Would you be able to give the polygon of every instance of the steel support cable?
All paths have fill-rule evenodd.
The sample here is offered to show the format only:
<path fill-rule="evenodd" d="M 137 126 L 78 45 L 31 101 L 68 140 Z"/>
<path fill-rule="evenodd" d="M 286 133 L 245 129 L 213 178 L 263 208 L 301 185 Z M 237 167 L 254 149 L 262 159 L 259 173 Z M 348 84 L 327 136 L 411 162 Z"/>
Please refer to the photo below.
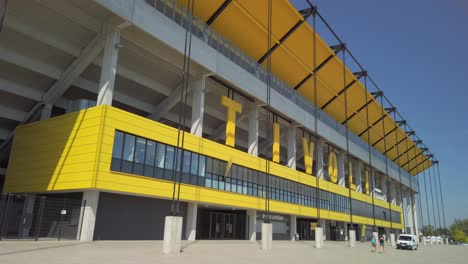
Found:
<path fill-rule="evenodd" d="M 315 172 L 316 180 L 316 188 L 315 197 L 316 195 L 315 203 L 317 211 L 317 227 L 321 227 L 320 220 L 320 182 L 318 172 L 318 167 L 323 165 L 316 162 L 316 167 L 317 171 Z M 315 104 L 314 111 L 314 131 L 318 136 L 318 101 L 317 97 L 318 93 L 317 86 L 317 74 L 313 74 L 313 80 L 314 106 Z M 312 19 L 314 33 L 313 40 L 313 63 L 314 71 L 317 67 L 317 52 L 316 41 L 317 37 L 316 26 L 316 7 Z M 319 150 L 317 146 L 315 152 L 318 154 L 314 157 L 318 157 L 319 151 L 323 152 L 323 148 Z M 316 145 L 321 147 L 321 143 Z M 322 170 L 323 172 L 323 167 Z"/>
<path fill-rule="evenodd" d="M 405 212 L 403 205 L 403 192 L 401 167 L 399 165 L 398 167 L 398 172 L 400 188 L 400 203 L 402 211 L 402 229 L 406 232 Z M 395 138 L 397 143 L 396 146 L 397 157 L 401 156 L 400 155 L 399 143 L 398 133 L 395 133 Z M 394 114 L 394 118 L 396 121 L 396 111 L 392 114 Z M 395 121 L 395 126 L 399 126 L 398 125 Z"/>
<path fill-rule="evenodd" d="M 4 21 L 6 14 L 8 4 L 8 0 L 3 0 L 3 4 L 2 9 L 0 16 L 0 32 L 2 31 L 3 27 Z"/>
<path fill-rule="evenodd" d="M 345 168 L 345 172 L 347 167 L 349 171 L 350 156 L 349 153 L 349 130 L 348 123 L 345 124 L 346 138 L 346 152 L 345 161 L 346 159 Z M 352 182 L 348 182 L 349 207 L 349 213 L 351 226 L 351 230 L 354 230 L 353 223 L 352 207 L 352 203 L 351 188 Z M 346 76 L 346 49 L 343 49 L 343 80 L 344 86 L 342 87 L 346 87 L 347 83 Z M 348 95 L 347 88 L 344 92 L 344 105 L 345 105 L 344 109 L 345 119 L 347 119 L 348 115 L 348 98 L 347 93 Z M 349 180 L 349 175 L 351 172 L 350 170 L 348 173 L 348 179 L 345 179 L 345 181 Z M 346 187 L 346 182 L 345 185 Z"/>
<path fill-rule="evenodd" d="M 366 180 L 366 184 L 368 184 L 370 188 L 371 186 L 372 188 L 372 192 L 370 192 L 372 200 L 372 204 L 373 222 L 373 231 L 376 231 L 375 207 L 374 194 L 374 185 L 372 169 L 372 157 L 371 148 L 370 144 L 368 144 L 368 148 L 369 168 L 368 177 Z M 367 84 L 367 73 L 364 77 L 365 94 L 365 98 L 366 102 L 368 101 Z M 370 124 L 369 119 L 369 110 L 367 106 L 366 109 L 366 122 L 368 126 Z M 368 142 L 370 142 L 370 131 L 368 131 L 367 134 Z M 371 182 L 372 180 L 372 185 L 368 182 L 370 178 Z"/>
<path fill-rule="evenodd" d="M 387 198 L 388 206 L 390 221 L 390 227 L 391 231 L 389 232 L 392 232 L 393 226 L 392 217 L 391 202 L 388 198 L 390 197 L 390 193 L 389 176 L 388 163 L 388 159 L 385 159 L 385 170 L 387 182 Z M 384 148 L 384 152 L 386 152 L 387 148 L 386 132 L 385 121 L 385 117 L 382 121 L 383 133 L 384 137 L 383 138 Z M 381 100 L 382 110 L 382 115 L 386 114 L 383 112 L 385 111 L 383 107 L 384 103 L 383 101 L 383 97 L 381 97 L 380 100 Z"/>
<path fill-rule="evenodd" d="M 430 231 L 430 235 L 432 236 L 432 231 L 431 222 L 429 206 L 428 198 L 427 185 L 426 171 L 424 171 L 424 182 L 425 194 L 426 206 L 428 218 L 428 222 Z"/>
<path fill-rule="evenodd" d="M 432 186 L 432 180 L 431 173 L 429 173 L 429 181 L 431 196 L 432 207 L 434 223 L 434 232 L 436 229 L 437 225 L 436 220 L 435 209 L 434 198 Z M 431 166 L 430 171 L 434 172 L 433 166 Z"/>
<path fill-rule="evenodd" d="M 267 142 L 265 151 L 267 159 L 266 160 L 266 180 L 265 178 L 266 185 L 266 189 L 265 206 L 266 216 L 264 220 L 265 223 L 270 223 L 270 189 L 269 185 L 270 177 L 270 162 L 269 158 L 273 158 L 273 151 L 271 156 L 269 155 L 272 150 L 272 137 L 271 128 L 272 124 L 271 115 L 271 75 L 272 75 L 271 71 L 272 59 L 270 55 L 267 58 L 267 109 L 266 132 L 266 138 Z M 272 46 L 272 40 L 271 42 L 272 34 L 272 0 L 268 0 L 268 31 L 267 50 L 270 50 Z"/>
<path fill-rule="evenodd" d="M 437 167 L 439 183 L 441 203 L 443 219 L 444 227 L 444 232 L 447 237 L 447 229 L 445 215 L 444 205 L 443 201 L 442 190 L 441 180 L 440 173 L 439 165 L 439 161 L 436 162 Z"/>
<path fill-rule="evenodd" d="M 440 215 L 440 211 L 438 195 L 437 181 L 435 167 L 433 164 L 433 171 L 434 183 L 434 187 L 436 195 L 436 198 L 437 212 L 439 224 L 439 228 L 442 229 L 442 223 Z"/>
<path fill-rule="evenodd" d="M 180 192 L 180 179 L 182 175 L 184 160 L 184 150 L 185 130 L 186 114 L 185 108 L 187 104 L 188 90 L 190 73 L 191 51 L 192 32 L 194 5 L 194 0 L 187 0 L 186 19 L 190 20 L 186 26 L 184 46 L 184 56 L 182 74 L 182 82 L 180 94 L 180 102 L 181 104 L 178 115 L 177 140 L 177 146 L 174 153 L 172 170 L 173 192 L 171 206 L 171 214 L 175 216 L 179 216 Z M 180 161 L 178 160 L 180 155 Z"/>

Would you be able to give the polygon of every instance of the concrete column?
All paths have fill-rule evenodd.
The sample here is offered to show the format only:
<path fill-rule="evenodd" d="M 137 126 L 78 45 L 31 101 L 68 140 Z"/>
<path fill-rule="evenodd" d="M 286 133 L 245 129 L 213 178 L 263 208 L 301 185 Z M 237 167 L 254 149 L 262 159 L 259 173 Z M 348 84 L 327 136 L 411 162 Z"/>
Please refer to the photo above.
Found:
<path fill-rule="evenodd" d="M 287 139 L 288 137 L 287 154 L 287 166 L 293 169 L 296 169 L 296 127 L 294 124 L 290 124 L 292 125 L 288 128 L 288 132 Z"/>
<path fill-rule="evenodd" d="M 273 232 L 272 227 L 272 223 L 262 223 L 262 243 L 261 243 L 263 251 L 264 250 L 271 250 L 272 248 L 272 236 Z"/>
<path fill-rule="evenodd" d="M 175 216 L 166 216 L 165 219 L 164 231 L 163 250 L 163 254 L 179 254 L 181 247 L 181 242 L 182 230 L 183 218 Z"/>
<path fill-rule="evenodd" d="M 390 199 L 391 204 L 396 205 L 397 203 L 397 195 L 396 186 L 395 182 L 391 181 L 390 184 L 390 193 L 391 201 Z"/>
<path fill-rule="evenodd" d="M 259 122 L 258 109 L 256 103 L 251 103 L 253 104 L 250 104 L 249 112 L 248 116 L 249 116 L 248 146 L 248 153 L 255 156 L 258 156 L 258 152 L 259 132 Z"/>
<path fill-rule="evenodd" d="M 322 239 L 325 241 L 327 237 L 326 234 L 327 230 L 326 229 L 326 220 L 322 219 L 320 221 L 320 226 L 322 229 Z"/>
<path fill-rule="evenodd" d="M 290 218 L 290 235 L 291 241 L 295 241 L 296 240 L 297 222 L 297 217 L 295 215 L 291 215 Z"/>
<path fill-rule="evenodd" d="M 323 179 L 325 174 L 324 173 L 324 154 L 323 150 L 324 146 L 324 141 L 319 139 L 316 143 L 317 153 L 316 161 L 317 167 L 317 177 L 320 177 L 318 178 Z"/>
<path fill-rule="evenodd" d="M 352 165 L 353 174 L 354 180 L 356 187 L 356 191 L 362 193 L 362 167 L 361 169 L 362 164 L 361 162 L 357 160 L 353 160 Z"/>
<path fill-rule="evenodd" d="M 197 215 L 198 207 L 198 203 L 190 202 L 188 204 L 186 222 L 186 239 L 190 241 L 194 241 L 196 238 Z"/>
<path fill-rule="evenodd" d="M 205 105 L 206 78 L 202 77 L 201 79 L 197 80 L 192 83 L 193 87 L 192 88 L 192 107 L 191 128 L 191 133 L 202 138 L 203 130 L 204 111 Z"/>
<path fill-rule="evenodd" d="M 120 35 L 119 31 L 107 25 L 106 30 L 106 37 L 104 49 L 99 87 L 99 90 L 97 100 L 97 105 L 112 105 L 115 78 L 117 67 L 118 51 L 120 40 Z"/>
<path fill-rule="evenodd" d="M 21 221 L 19 227 L 19 231 L 20 237 L 29 237 L 30 235 L 29 233 L 32 226 L 33 219 L 34 213 L 33 215 L 34 210 L 34 206 L 36 198 L 34 194 L 27 194 L 25 198 L 23 209 L 23 213 Z"/>
<path fill-rule="evenodd" d="M 351 247 L 355 247 L 356 245 L 356 230 L 349 230 L 349 246 Z"/>
<path fill-rule="evenodd" d="M 54 107 L 50 104 L 45 104 L 42 109 L 41 112 L 40 120 L 44 120 L 50 118 L 52 113 L 52 108 Z"/>
<path fill-rule="evenodd" d="M 394 233 L 390 233 L 390 240 L 391 246 L 395 248 L 396 246 L 396 242 L 395 235 Z"/>
<path fill-rule="evenodd" d="M 316 248 L 322 248 L 324 245 L 324 241 L 323 237 L 324 237 L 323 227 L 317 227 L 315 230 L 315 236 L 316 244 Z"/>
<path fill-rule="evenodd" d="M 418 238 L 419 236 L 419 229 L 418 218 L 417 207 L 417 203 L 415 203 L 416 199 L 415 201 L 414 195 L 413 193 L 413 207 L 412 205 L 413 211 L 413 215 L 414 219 L 415 227 L 414 226 L 415 234 Z"/>
<path fill-rule="evenodd" d="M 413 217 L 412 206 L 413 208 L 411 201 L 411 196 L 409 193 L 406 198 L 406 202 L 407 218 L 407 226 L 410 230 L 410 234 L 413 235 L 415 234 L 414 229 L 415 229 L 413 223 Z"/>
<path fill-rule="evenodd" d="M 340 151 L 337 156 L 338 174 L 338 185 L 343 186 L 345 186 L 345 156 L 346 156 L 344 151 Z"/>
<path fill-rule="evenodd" d="M 98 206 L 99 196 L 99 192 L 96 190 L 87 190 L 83 192 L 83 204 L 81 222 L 81 226 L 80 241 L 92 241 L 93 239 L 97 212 Z"/>
<path fill-rule="evenodd" d="M 349 239 L 349 234 L 348 229 L 347 222 L 344 222 L 343 230 L 344 232 L 345 237 L 345 241 L 348 241 Z"/>
<path fill-rule="evenodd" d="M 256 211 L 254 210 L 247 210 L 248 224 L 248 234 L 247 238 L 251 241 L 256 241 L 256 216 L 257 218 Z"/>
<path fill-rule="evenodd" d="M 381 180 L 382 186 L 381 191 L 382 189 L 382 195 L 385 196 L 387 202 L 388 200 L 388 194 L 387 177 L 389 176 L 382 174 L 381 175 Z"/>

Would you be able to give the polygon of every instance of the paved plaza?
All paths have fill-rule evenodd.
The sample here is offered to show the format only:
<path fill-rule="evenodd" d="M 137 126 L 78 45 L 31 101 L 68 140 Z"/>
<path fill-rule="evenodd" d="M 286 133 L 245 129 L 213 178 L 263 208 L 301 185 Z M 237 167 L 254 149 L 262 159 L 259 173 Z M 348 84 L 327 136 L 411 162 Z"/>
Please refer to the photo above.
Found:
<path fill-rule="evenodd" d="M 177 256 L 171 255 L 167 256 L 161 253 L 162 241 L 103 241 L 84 243 L 73 241 L 1 241 L 0 246 L 0 263 L 4 264 L 11 263 L 31 263 L 38 264 L 43 263 L 52 264 L 65 263 L 69 264 L 78 263 L 136 263 L 140 264 L 151 263 L 202 263 L 206 264 L 213 263 L 220 264 L 265 263 L 272 264 L 279 263 L 283 264 L 304 263 L 409 263 L 413 264 L 422 263 L 428 264 L 433 263 L 443 264 L 452 263 L 467 263 L 468 257 L 468 247 L 458 246 L 421 246 L 418 251 L 398 250 L 389 248 L 383 253 L 371 253 L 369 243 L 358 243 L 356 248 L 350 248 L 343 242 L 327 242 L 325 248 L 319 249 L 314 248 L 314 242 L 302 242 L 274 241 L 274 249 L 270 252 L 261 251 L 259 242 L 241 241 L 199 241 L 183 243 L 183 252 Z"/>

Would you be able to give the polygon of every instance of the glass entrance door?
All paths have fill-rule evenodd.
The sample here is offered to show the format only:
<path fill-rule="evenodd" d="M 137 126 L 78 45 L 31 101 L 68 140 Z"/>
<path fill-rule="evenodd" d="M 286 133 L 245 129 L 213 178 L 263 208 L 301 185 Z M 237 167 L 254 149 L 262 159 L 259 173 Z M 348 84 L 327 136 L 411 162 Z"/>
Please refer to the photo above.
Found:
<path fill-rule="evenodd" d="M 235 235 L 236 225 L 236 215 L 232 214 L 216 212 L 210 212 L 210 232 L 209 239 L 220 240 L 227 240 L 236 239 Z"/>

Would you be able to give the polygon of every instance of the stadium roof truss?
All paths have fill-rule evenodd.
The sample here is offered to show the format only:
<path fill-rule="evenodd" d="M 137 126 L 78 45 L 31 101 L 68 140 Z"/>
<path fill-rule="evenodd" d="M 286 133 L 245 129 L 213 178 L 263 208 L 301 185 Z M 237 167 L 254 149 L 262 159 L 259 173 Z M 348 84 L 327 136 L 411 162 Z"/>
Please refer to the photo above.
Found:
<path fill-rule="evenodd" d="M 247 54 L 266 67 L 266 58 L 271 57 L 273 73 L 309 100 L 314 103 L 314 88 L 317 88 L 317 103 L 320 108 L 342 124 L 347 124 L 349 129 L 411 174 L 415 175 L 432 166 L 431 155 L 422 142 L 413 134 L 411 129 L 394 107 L 351 54 L 344 43 L 340 40 L 313 6 L 299 11 L 287 0 L 272 0 L 272 48 L 267 51 L 268 26 L 267 15 L 268 1 L 264 0 L 255 1 L 247 0 L 196 0 L 195 5 L 195 15 L 219 32 Z M 314 28 L 306 20 L 316 14 L 335 36 L 340 44 L 330 47 L 318 33 L 316 37 L 315 53 L 313 49 Z M 362 70 L 353 73 L 340 57 L 340 52 L 350 55 Z M 364 77 L 374 84 L 376 92 L 370 92 L 361 78 Z M 345 116 L 344 92 L 347 91 L 347 116 Z M 180 5 L 186 5 L 187 1 L 177 0 Z M 317 67 L 314 68 L 314 52 Z M 368 110 L 368 120 L 366 115 Z M 379 96 L 382 100 L 378 101 Z"/>

